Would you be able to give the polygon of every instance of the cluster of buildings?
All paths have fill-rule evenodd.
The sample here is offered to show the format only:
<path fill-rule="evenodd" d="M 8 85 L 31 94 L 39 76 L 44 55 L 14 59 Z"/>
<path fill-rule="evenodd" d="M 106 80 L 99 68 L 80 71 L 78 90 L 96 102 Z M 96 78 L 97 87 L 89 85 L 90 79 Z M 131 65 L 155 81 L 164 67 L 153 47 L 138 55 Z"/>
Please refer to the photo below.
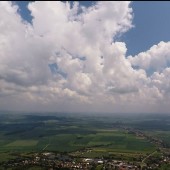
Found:
<path fill-rule="evenodd" d="M 158 158 L 160 159 L 155 160 L 152 158 L 150 158 L 149 164 L 145 164 L 141 165 L 141 163 L 142 162 L 132 162 L 108 159 L 88 158 L 79 158 L 67 155 L 68 154 L 57 154 L 50 152 L 46 152 L 44 153 L 40 153 L 32 154 L 32 156 L 27 157 L 23 157 L 21 156 L 15 159 L 5 162 L 1 163 L 0 167 L 3 167 L 4 169 L 13 168 L 21 168 L 25 169 L 27 167 L 40 167 L 44 168 L 48 170 L 67 169 L 74 170 L 81 170 L 79 169 L 86 170 L 94 169 L 111 170 L 141 170 L 141 166 L 146 170 L 149 169 L 154 169 L 159 167 L 163 163 L 170 163 L 170 155 L 165 157 L 166 156 Z"/>
<path fill-rule="evenodd" d="M 32 167 L 36 166 L 45 168 L 51 170 L 61 169 L 80 170 L 80 169 L 84 170 L 88 170 L 97 168 L 97 166 L 101 166 L 103 170 L 104 169 L 112 169 L 123 170 L 127 169 L 136 170 L 140 169 L 138 167 L 134 165 L 128 164 L 122 161 L 115 161 L 117 160 L 109 161 L 101 159 L 97 159 L 83 158 L 79 160 L 79 161 L 72 158 L 66 159 L 65 159 L 62 155 L 60 159 L 53 158 L 55 154 L 51 153 L 44 153 L 44 154 L 37 156 L 33 158 L 17 158 L 9 161 L 1 165 L 2 167 L 3 165 L 4 169 L 9 168 L 14 168 L 18 167 L 22 168 L 27 167 Z"/>

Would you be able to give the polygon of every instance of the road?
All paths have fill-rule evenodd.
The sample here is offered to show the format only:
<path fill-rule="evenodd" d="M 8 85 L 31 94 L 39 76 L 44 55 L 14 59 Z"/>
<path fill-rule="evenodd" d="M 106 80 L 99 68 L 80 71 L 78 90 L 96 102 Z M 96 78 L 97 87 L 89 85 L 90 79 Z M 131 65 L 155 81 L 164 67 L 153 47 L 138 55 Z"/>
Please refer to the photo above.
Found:
<path fill-rule="evenodd" d="M 156 151 L 153 152 L 143 159 L 141 163 L 141 170 L 143 169 L 143 164 L 145 160 L 156 153 L 158 152 Z"/>
<path fill-rule="evenodd" d="M 51 142 L 49 137 L 49 141 L 48 144 L 41 150 L 44 151 L 50 144 Z"/>
<path fill-rule="evenodd" d="M 48 144 L 41 150 L 45 150 L 50 144 Z"/>

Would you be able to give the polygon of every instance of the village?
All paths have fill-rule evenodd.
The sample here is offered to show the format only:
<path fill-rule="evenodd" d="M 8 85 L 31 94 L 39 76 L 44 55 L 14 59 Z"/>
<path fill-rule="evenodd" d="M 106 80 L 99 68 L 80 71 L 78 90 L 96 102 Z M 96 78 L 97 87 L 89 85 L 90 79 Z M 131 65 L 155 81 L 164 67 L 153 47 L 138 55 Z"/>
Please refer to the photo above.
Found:
<path fill-rule="evenodd" d="M 169 164 L 170 162 L 170 155 L 162 155 L 161 157 L 157 158 L 152 157 L 148 157 L 147 162 L 148 163 L 144 163 L 142 157 L 140 161 L 133 161 L 131 162 L 127 161 L 110 159 L 100 158 L 80 158 L 71 156 L 67 154 L 59 153 L 48 152 L 45 152 L 41 153 L 35 153 L 31 155 L 33 156 L 25 157 L 19 156 L 18 158 L 14 159 L 12 159 L 6 162 L 2 162 L 0 166 L 7 170 L 8 168 L 17 169 L 25 169 L 31 167 L 40 167 L 43 169 L 52 170 L 63 169 L 67 169 L 74 170 L 79 169 L 88 170 L 93 169 L 114 170 L 139 170 L 143 169 L 143 170 L 160 168 L 159 167 L 163 164 Z"/>

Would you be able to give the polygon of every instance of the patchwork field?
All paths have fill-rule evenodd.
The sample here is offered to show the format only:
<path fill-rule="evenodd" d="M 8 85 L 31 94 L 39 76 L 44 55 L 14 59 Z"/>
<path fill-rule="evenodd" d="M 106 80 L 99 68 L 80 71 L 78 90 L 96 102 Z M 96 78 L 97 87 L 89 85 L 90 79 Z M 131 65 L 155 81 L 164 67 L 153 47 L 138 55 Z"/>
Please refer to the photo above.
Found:
<path fill-rule="evenodd" d="M 43 116 L 35 115 L 18 115 L 14 117 L 7 114 L 2 116 L 0 127 L 0 153 L 8 152 L 12 153 L 19 152 L 42 152 L 46 151 L 65 152 L 69 152 L 76 155 L 87 156 L 92 157 L 116 154 L 129 154 L 137 155 L 142 153 L 145 154 L 150 153 L 156 150 L 157 146 L 146 139 L 135 135 L 127 133 L 127 131 L 120 128 L 120 118 L 115 118 L 91 117 L 85 116 L 79 117 L 64 115 L 63 116 L 55 115 L 48 116 L 42 115 Z M 170 138 L 170 131 L 160 131 L 162 132 L 155 131 L 151 131 L 148 127 L 148 132 L 145 126 L 144 132 L 154 135 L 163 139 L 168 143 Z M 124 120 L 124 126 L 134 127 L 139 129 L 143 125 L 134 119 L 133 119 L 130 124 L 128 119 Z"/>

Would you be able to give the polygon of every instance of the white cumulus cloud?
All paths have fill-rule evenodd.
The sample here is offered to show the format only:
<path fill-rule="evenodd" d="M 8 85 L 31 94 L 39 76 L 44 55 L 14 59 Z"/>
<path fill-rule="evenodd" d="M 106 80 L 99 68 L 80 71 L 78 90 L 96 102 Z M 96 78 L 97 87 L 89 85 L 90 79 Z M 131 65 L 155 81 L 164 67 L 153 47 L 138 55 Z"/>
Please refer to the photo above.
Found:
<path fill-rule="evenodd" d="M 83 112 L 87 111 L 112 112 L 149 112 L 156 112 L 156 106 L 167 106 L 167 101 L 170 96 L 168 90 L 170 86 L 169 68 L 170 60 L 169 42 L 161 42 L 147 51 L 134 56 L 126 57 L 127 48 L 125 42 L 117 42 L 116 37 L 120 36 L 132 27 L 133 13 L 130 2 L 97 2 L 89 7 L 83 7 L 77 1 L 71 5 L 70 2 L 41 2 L 38 1 L 27 4 L 33 18 L 32 24 L 23 20 L 18 12 L 19 7 L 9 2 L 0 2 L 0 109 L 30 110 L 70 111 L 76 111 Z M 52 74 L 48 66 L 56 62 L 57 68 L 56 74 Z"/>

